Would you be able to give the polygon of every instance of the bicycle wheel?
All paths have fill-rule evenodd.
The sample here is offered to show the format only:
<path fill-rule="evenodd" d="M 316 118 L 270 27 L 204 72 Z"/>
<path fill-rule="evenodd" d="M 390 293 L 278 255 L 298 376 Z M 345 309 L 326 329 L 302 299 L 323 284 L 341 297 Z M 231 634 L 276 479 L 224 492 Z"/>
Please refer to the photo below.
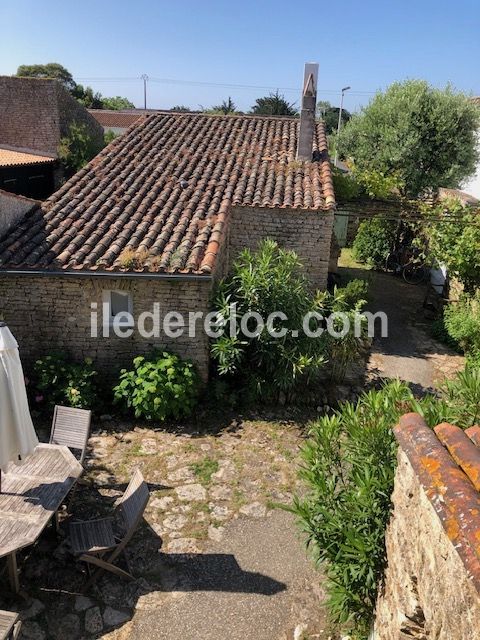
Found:
<path fill-rule="evenodd" d="M 415 285 L 419 284 L 425 280 L 427 275 L 427 271 L 426 267 L 422 264 L 409 263 L 404 267 L 402 272 L 403 278 L 406 282 L 410 284 Z"/>

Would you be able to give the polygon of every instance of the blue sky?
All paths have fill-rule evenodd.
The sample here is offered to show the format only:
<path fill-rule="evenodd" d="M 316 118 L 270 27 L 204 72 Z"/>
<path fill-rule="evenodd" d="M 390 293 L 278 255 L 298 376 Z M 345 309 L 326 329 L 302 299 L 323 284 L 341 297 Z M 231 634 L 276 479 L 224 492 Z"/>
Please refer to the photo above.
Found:
<path fill-rule="evenodd" d="M 148 84 L 148 107 L 167 108 L 175 104 L 209 107 L 231 95 L 239 109 L 249 109 L 256 97 L 267 94 L 269 90 L 183 84 L 179 81 L 191 81 L 279 88 L 291 102 L 298 101 L 304 61 L 319 61 L 319 98 L 337 103 L 341 86 L 351 85 L 352 90 L 346 99 L 346 108 L 355 109 L 368 102 L 372 93 L 394 81 L 409 78 L 424 78 L 438 87 L 450 82 L 458 89 L 480 96 L 480 3 L 476 0 L 458 0 L 454 3 L 441 0 L 363 0 L 280 2 L 243 0 L 239 2 L 158 0 L 61 2 L 54 0 L 12 0 L 0 3 L 0 74 L 12 74 L 20 64 L 59 62 L 69 69 L 77 81 L 88 84 L 105 95 L 125 95 L 140 107 L 143 102 L 143 90 L 139 76 L 145 72 L 153 79 Z M 159 81 L 171 78 L 175 83 Z"/>

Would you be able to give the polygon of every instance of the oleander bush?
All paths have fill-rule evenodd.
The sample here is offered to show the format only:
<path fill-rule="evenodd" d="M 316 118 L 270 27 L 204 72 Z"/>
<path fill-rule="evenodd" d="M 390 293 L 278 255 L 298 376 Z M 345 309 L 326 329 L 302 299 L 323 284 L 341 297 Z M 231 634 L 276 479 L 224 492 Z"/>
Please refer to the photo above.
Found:
<path fill-rule="evenodd" d="M 449 336 L 453 340 L 457 343 L 465 354 L 470 363 L 480 366 L 480 291 L 478 288 L 474 293 L 470 294 L 466 293 L 462 294 L 458 302 L 451 303 L 444 309 L 444 325 Z"/>
<path fill-rule="evenodd" d="M 386 564 L 385 533 L 391 510 L 391 496 L 393 489 L 397 447 L 392 428 L 404 412 L 415 411 L 420 413 L 431 428 L 445 420 L 466 429 L 480 420 L 480 370 L 468 367 L 453 380 L 445 383 L 438 396 L 430 395 L 417 401 L 407 385 L 398 381 L 390 382 L 378 391 L 371 391 L 362 395 L 356 404 L 345 403 L 331 415 L 323 416 L 311 424 L 307 440 L 302 450 L 302 464 L 299 472 L 308 492 L 295 498 L 292 510 L 296 515 L 317 563 L 321 564 L 326 576 L 327 604 L 332 620 L 348 627 L 355 637 L 366 638 L 371 626 L 377 594 Z"/>
<path fill-rule="evenodd" d="M 311 314 L 322 313 L 324 320 L 334 311 L 354 312 L 362 308 L 365 285 L 352 282 L 344 289 L 337 289 L 332 293 L 311 291 L 311 286 L 304 274 L 300 260 L 294 252 L 282 249 L 273 240 L 265 240 L 256 252 L 244 250 L 234 264 L 231 275 L 220 284 L 213 301 L 213 309 L 217 312 L 218 328 L 225 327 L 225 333 L 212 340 L 211 353 L 218 376 L 246 390 L 249 397 L 276 400 L 280 393 L 289 393 L 300 384 L 307 385 L 316 380 L 331 357 L 339 365 L 336 371 L 340 376 L 346 364 L 358 356 L 361 341 L 350 335 L 334 344 L 327 332 L 309 337 L 304 330 L 304 318 L 310 313 L 309 328 L 314 332 L 326 322 Z M 255 313 L 266 325 L 262 331 L 256 321 L 247 325 L 248 332 L 240 330 L 240 320 L 248 313 Z M 267 321 L 276 332 L 283 332 L 282 337 L 274 337 L 267 329 Z M 231 333 L 230 326 L 237 319 L 238 333 Z M 285 315 L 281 318 L 270 315 L 279 312 Z"/>
<path fill-rule="evenodd" d="M 149 356 L 139 356 L 133 359 L 133 370 L 122 369 L 118 383 L 114 388 L 114 401 L 127 410 L 132 411 L 137 418 L 141 417 L 150 420 L 164 420 L 168 418 L 178 418 L 190 416 L 197 403 L 200 381 L 193 362 L 181 359 L 177 354 L 166 352 L 159 353 L 155 352 Z"/>

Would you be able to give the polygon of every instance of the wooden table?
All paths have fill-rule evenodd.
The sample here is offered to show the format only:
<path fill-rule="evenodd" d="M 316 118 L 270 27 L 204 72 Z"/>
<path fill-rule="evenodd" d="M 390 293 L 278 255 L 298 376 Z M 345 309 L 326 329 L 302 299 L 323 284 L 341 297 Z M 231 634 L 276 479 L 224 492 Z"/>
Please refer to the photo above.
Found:
<path fill-rule="evenodd" d="M 57 511 L 65 498 L 83 471 L 83 467 L 67 447 L 57 445 L 39 444 L 32 455 L 20 466 L 10 464 L 3 475 L 0 497 L 0 557 L 7 557 L 10 582 L 13 591 L 19 593 L 19 583 L 16 552 L 34 543 Z"/>

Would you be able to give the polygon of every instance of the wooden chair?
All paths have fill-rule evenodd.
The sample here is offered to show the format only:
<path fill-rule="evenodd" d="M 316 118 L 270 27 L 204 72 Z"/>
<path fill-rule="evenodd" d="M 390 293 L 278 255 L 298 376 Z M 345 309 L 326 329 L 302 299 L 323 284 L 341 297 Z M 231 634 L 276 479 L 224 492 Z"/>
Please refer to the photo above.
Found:
<path fill-rule="evenodd" d="M 19 620 L 19 614 L 1 610 L 0 611 L 0 640 L 16 640 L 19 635 L 21 627 L 21 623 Z"/>
<path fill-rule="evenodd" d="M 118 567 L 115 562 L 131 539 L 141 520 L 149 499 L 149 489 L 140 471 L 136 470 L 125 492 L 116 505 L 113 517 L 94 520 L 86 522 L 78 522 L 70 524 L 70 541 L 73 553 L 82 561 L 97 568 L 85 586 L 85 591 L 89 589 L 103 571 L 109 571 L 127 580 L 135 579 L 131 574 Z"/>
<path fill-rule="evenodd" d="M 89 438 L 91 422 L 91 411 L 87 410 L 60 406 L 55 406 L 51 433 L 50 444 L 64 445 L 71 449 L 74 454 L 77 452 L 77 457 L 82 464 L 85 457 L 88 438 Z"/>

